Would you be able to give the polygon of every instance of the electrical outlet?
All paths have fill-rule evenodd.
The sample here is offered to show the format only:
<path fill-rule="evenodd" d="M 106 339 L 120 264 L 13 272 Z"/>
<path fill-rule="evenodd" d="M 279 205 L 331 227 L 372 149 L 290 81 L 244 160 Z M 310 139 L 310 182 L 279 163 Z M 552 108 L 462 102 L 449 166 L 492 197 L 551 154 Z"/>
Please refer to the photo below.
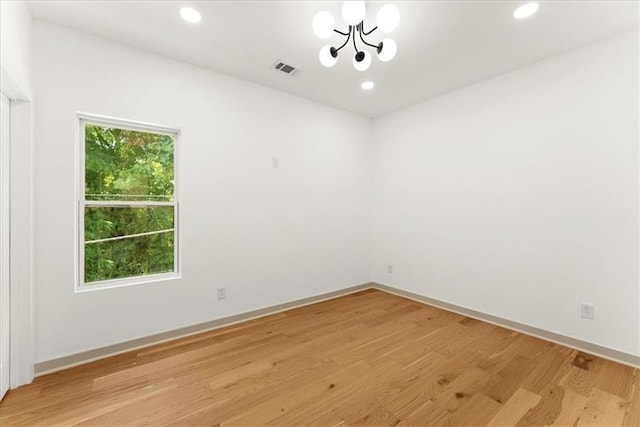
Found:
<path fill-rule="evenodd" d="M 387 273 L 389 274 L 393 274 L 394 272 L 394 266 L 390 264 L 388 265 L 387 266 Z"/>
<path fill-rule="evenodd" d="M 590 304 L 586 304 L 584 303 L 582 304 L 581 305 L 581 317 L 587 319 L 593 320 L 595 312 L 594 314 L 595 309 L 594 305 Z"/>
<path fill-rule="evenodd" d="M 217 299 L 220 300 L 224 300 L 226 297 L 226 292 L 225 288 L 218 288 L 217 291 Z"/>
<path fill-rule="evenodd" d="M 279 168 L 279 158 L 277 157 L 272 157 L 272 159 L 271 164 L 272 168 Z"/>

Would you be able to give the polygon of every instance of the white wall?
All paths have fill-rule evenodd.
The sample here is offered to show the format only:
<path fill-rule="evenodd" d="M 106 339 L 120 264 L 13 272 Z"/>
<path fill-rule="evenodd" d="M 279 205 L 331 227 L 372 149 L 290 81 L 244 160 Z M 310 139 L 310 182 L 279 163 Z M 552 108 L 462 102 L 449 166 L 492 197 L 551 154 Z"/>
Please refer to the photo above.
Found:
<path fill-rule="evenodd" d="M 440 300 L 634 354 L 640 354 L 638 255 L 638 32 L 633 32 L 512 72 L 375 120 L 374 249 L 372 274 L 373 280 Z M 595 304 L 595 321 L 582 320 L 579 315 L 579 305 L 583 302 Z M 395 274 L 387 274 L 387 264 L 395 265 Z"/>
<path fill-rule="evenodd" d="M 31 93 L 31 27 L 32 23 L 30 15 L 25 2 L 13 1 L 2 1 L 0 4 L 0 47 L 1 64 L 2 68 L 6 70 L 18 86 L 25 92 Z"/>
<path fill-rule="evenodd" d="M 370 227 L 366 193 L 370 183 L 369 147 L 371 120 L 246 82 L 38 21 L 34 23 L 34 82 L 38 100 L 36 114 L 35 222 L 36 226 L 36 363 L 144 336 L 360 284 L 369 280 L 368 242 Z M 181 236 L 183 240 L 183 278 L 179 280 L 74 294 L 74 176 L 75 116 L 76 110 L 178 127 L 182 130 L 180 154 L 182 200 L 181 209 Z M 215 287 L 227 288 L 227 300 L 217 302 Z M 272 156 L 280 157 L 280 168 L 271 168 Z"/>
<path fill-rule="evenodd" d="M 373 280 L 441 300 L 633 354 L 640 354 L 638 262 L 638 33 L 631 33 L 518 70 L 376 120 L 373 126 L 370 120 L 242 81 L 38 21 L 34 25 L 34 88 L 39 100 L 36 110 L 36 362 L 41 362 L 90 349 L 330 291 Z M 181 127 L 183 276 L 181 280 L 74 294 L 74 117 L 77 110 Z M 596 320 L 588 321 L 579 318 L 580 302 L 596 304 Z M 215 300 L 215 287 L 227 287 L 227 301 Z M 271 168 L 271 157 L 280 157 L 280 169 Z M 394 264 L 395 274 L 387 274 L 387 264 Z"/>

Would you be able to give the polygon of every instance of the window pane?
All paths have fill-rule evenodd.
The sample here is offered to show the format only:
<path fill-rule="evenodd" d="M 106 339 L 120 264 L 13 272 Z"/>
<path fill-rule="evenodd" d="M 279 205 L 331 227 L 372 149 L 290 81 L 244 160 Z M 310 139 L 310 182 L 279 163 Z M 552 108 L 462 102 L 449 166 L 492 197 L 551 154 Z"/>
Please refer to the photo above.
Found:
<path fill-rule="evenodd" d="M 174 210 L 173 206 L 147 207 L 93 207 L 85 207 L 85 251 L 84 258 L 85 283 L 112 279 L 155 274 L 174 271 Z"/>
<path fill-rule="evenodd" d="M 102 239 L 170 229 L 174 228 L 174 206 L 138 206 L 132 207 L 110 206 L 85 206 L 85 213 L 84 223 L 85 233 L 85 242 Z"/>
<path fill-rule="evenodd" d="M 89 124 L 85 124 L 85 200 L 163 201 L 173 201 L 174 193 L 174 141 L 171 136 Z"/>

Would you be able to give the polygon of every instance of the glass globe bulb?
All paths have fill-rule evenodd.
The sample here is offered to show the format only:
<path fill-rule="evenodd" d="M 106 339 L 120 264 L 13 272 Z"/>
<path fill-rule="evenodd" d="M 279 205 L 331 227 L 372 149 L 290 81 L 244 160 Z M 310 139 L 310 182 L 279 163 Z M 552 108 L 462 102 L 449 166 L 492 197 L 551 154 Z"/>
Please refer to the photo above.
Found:
<path fill-rule="evenodd" d="M 377 26 L 381 31 L 385 33 L 389 33 L 396 29 L 399 23 L 400 18 L 400 14 L 398 8 L 393 4 L 387 4 L 380 9 L 377 13 L 376 18 L 376 22 Z"/>
<path fill-rule="evenodd" d="M 397 52 L 397 45 L 394 40 L 388 38 L 382 39 L 382 49 L 377 55 L 380 60 L 384 62 L 388 62 L 394 58 Z"/>
<path fill-rule="evenodd" d="M 363 21 L 366 14 L 366 5 L 365 1 L 344 1 L 342 8 L 342 16 L 345 21 L 348 25 L 356 25 Z"/>
<path fill-rule="evenodd" d="M 318 38 L 323 39 L 329 38 L 332 35 L 334 27 L 335 22 L 334 18 L 332 14 L 326 11 L 321 11 L 316 14 L 313 19 L 312 25 L 313 31 Z"/>
<path fill-rule="evenodd" d="M 353 63 L 354 68 L 359 71 L 365 71 L 370 67 L 371 63 L 371 55 L 366 51 L 360 51 L 364 53 L 364 57 L 361 61 L 357 61 L 356 56 L 354 56 Z"/>
<path fill-rule="evenodd" d="M 329 68 L 329 67 L 333 67 L 337 62 L 337 54 L 335 58 L 331 54 L 331 50 L 332 46 L 330 45 L 325 45 L 320 49 L 319 54 L 319 59 L 322 65 Z"/>

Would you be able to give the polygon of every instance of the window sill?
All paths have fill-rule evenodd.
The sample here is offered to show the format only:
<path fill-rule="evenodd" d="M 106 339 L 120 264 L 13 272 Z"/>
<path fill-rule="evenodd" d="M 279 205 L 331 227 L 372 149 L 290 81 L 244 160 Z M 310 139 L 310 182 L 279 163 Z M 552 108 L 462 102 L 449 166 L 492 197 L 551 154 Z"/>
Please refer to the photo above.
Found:
<path fill-rule="evenodd" d="M 75 290 L 76 293 L 87 292 L 115 288 L 158 282 L 179 279 L 182 277 L 180 273 L 174 272 L 165 273 L 150 275 L 140 276 L 102 281 L 91 282 L 87 284 L 76 285 Z"/>

